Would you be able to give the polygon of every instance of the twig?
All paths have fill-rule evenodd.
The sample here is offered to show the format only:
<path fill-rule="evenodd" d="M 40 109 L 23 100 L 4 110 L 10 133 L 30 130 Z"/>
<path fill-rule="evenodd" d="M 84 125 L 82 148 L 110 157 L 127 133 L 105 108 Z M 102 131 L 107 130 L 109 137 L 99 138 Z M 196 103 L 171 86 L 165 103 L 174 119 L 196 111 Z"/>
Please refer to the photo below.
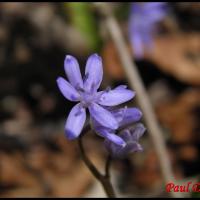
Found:
<path fill-rule="evenodd" d="M 144 119 L 157 154 L 159 161 L 162 173 L 165 183 L 175 182 L 169 157 L 163 136 L 162 132 L 157 121 L 154 111 L 147 93 L 136 66 L 133 61 L 133 59 L 128 50 L 126 44 L 119 26 L 117 21 L 113 16 L 108 4 L 106 3 L 95 3 L 96 7 L 100 12 L 104 18 L 104 22 L 105 26 L 108 30 L 113 41 L 119 54 L 119 57 L 122 63 L 124 70 L 129 82 L 132 89 L 136 91 L 136 97 L 139 105 L 143 111 Z M 169 193 L 173 197 L 180 197 L 183 196 L 179 193 Z"/>

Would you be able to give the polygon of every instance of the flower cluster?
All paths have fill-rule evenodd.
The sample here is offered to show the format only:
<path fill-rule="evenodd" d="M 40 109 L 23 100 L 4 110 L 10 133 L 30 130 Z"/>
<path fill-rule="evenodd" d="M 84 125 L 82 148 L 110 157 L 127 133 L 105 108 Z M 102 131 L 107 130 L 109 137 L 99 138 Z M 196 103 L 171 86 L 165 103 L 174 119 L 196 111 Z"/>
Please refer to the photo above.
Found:
<path fill-rule="evenodd" d="M 131 8 L 129 24 L 129 35 L 132 46 L 134 50 L 134 54 L 136 59 L 140 59 L 143 57 L 144 51 L 144 46 L 148 49 L 152 49 L 153 45 L 153 36 L 156 31 L 157 26 L 156 26 L 158 22 L 164 19 L 164 18 L 167 14 L 168 7 L 166 2 L 148 2 L 140 3 L 136 2 L 138 3 L 133 3 L 131 4 Z"/>
<path fill-rule="evenodd" d="M 124 147 L 117 145 L 109 140 L 107 139 L 105 139 L 104 143 L 106 148 L 110 153 L 113 157 L 118 158 L 122 158 L 126 156 L 130 153 L 138 151 L 143 151 L 143 150 L 142 146 L 138 143 L 139 138 L 143 135 L 146 129 L 145 128 L 142 123 L 139 123 L 135 125 L 135 126 L 124 129 L 119 133 L 119 136 L 126 142 L 126 146 Z"/>
<path fill-rule="evenodd" d="M 142 148 L 138 145 L 136 145 L 133 141 L 137 142 L 138 138 L 137 136 L 130 137 L 132 142 L 127 141 L 127 137 L 117 135 L 117 130 L 129 124 L 136 122 L 141 118 L 142 114 L 140 110 L 136 108 L 113 109 L 117 106 L 130 100 L 135 96 L 135 92 L 128 89 L 126 85 L 121 85 L 111 90 L 110 88 L 103 91 L 98 91 L 103 78 L 103 72 L 102 61 L 101 57 L 96 54 L 92 54 L 88 59 L 86 65 L 84 78 L 83 79 L 80 70 L 79 65 L 75 57 L 67 55 L 64 62 L 64 66 L 65 72 L 69 82 L 60 76 L 57 80 L 57 85 L 64 97 L 71 101 L 77 102 L 70 112 L 65 125 L 65 133 L 67 138 L 71 140 L 77 138 L 81 133 L 86 121 L 86 109 L 88 109 L 90 114 L 91 124 L 96 133 L 105 139 L 106 146 L 110 145 L 111 150 L 110 151 L 111 153 L 115 151 L 116 146 L 120 148 L 119 152 L 122 150 L 127 152 L 127 145 L 129 146 L 133 144 L 134 146 L 131 151 L 135 150 L 139 150 Z M 135 135 L 134 131 L 130 130 L 131 134 Z M 126 132 L 130 129 L 126 129 L 125 128 Z"/>

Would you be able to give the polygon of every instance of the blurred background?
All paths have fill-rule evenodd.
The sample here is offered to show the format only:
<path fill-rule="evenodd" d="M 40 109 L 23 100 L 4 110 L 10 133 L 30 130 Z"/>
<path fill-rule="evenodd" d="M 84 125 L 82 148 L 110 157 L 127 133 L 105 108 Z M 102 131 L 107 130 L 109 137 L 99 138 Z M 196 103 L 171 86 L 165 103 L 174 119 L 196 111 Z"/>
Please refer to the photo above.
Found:
<path fill-rule="evenodd" d="M 62 96 L 57 87 L 55 79 L 59 76 L 64 76 L 64 59 L 66 54 L 71 54 L 77 58 L 83 72 L 88 55 L 96 52 L 102 56 L 104 67 L 104 78 L 101 88 L 105 88 L 109 85 L 113 87 L 120 84 L 129 84 L 125 75 L 116 49 L 102 20 L 101 16 L 92 3 L 0 3 L 0 197 L 105 197 L 104 193 L 101 187 L 86 168 L 81 159 L 78 151 L 76 141 L 68 141 L 64 135 L 64 124 L 68 114 L 73 105 Z M 199 182 L 200 168 L 200 72 L 200 3 L 165 3 L 166 10 L 164 16 L 153 25 L 155 28 L 152 33 L 151 48 L 147 47 L 144 39 L 142 56 L 137 57 L 137 47 L 131 42 L 136 30 L 130 31 L 131 23 L 136 23 L 135 29 L 142 26 L 146 27 L 146 22 L 139 10 L 131 9 L 136 4 L 140 3 L 108 3 L 117 19 L 133 59 L 136 64 L 146 88 L 163 132 L 175 177 L 184 183 L 188 181 Z M 123 196 L 159 197 L 166 196 L 158 161 L 147 130 L 141 139 L 141 143 L 144 147 L 144 152 L 131 154 L 126 160 L 114 160 L 112 166 L 113 182 L 119 194 Z M 94 134 L 88 134 L 84 140 L 88 155 L 101 170 L 104 164 L 106 152 L 102 144 L 103 140 Z M 134 100 L 128 106 L 137 106 Z"/>

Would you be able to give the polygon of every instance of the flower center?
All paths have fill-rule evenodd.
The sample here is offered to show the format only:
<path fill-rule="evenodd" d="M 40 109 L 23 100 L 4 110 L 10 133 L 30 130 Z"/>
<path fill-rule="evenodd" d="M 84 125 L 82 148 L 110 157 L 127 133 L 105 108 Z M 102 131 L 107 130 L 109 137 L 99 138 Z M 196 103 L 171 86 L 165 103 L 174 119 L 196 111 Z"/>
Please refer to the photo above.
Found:
<path fill-rule="evenodd" d="M 85 106 L 89 106 L 94 100 L 94 95 L 86 93 L 85 92 L 82 96 L 82 102 Z"/>
<path fill-rule="evenodd" d="M 93 89 L 91 91 L 87 91 L 83 88 L 78 87 L 76 88 L 79 93 L 81 97 L 80 101 L 82 106 L 85 108 L 89 107 L 92 103 L 98 102 L 101 97 L 103 93 L 107 92 L 111 89 L 109 88 L 108 88 L 104 91 L 97 93 L 99 92 L 95 92 L 97 91 Z"/>
<path fill-rule="evenodd" d="M 80 89 L 82 90 L 78 90 L 81 96 L 81 100 L 80 101 L 82 106 L 85 108 L 89 107 L 91 103 L 95 102 L 95 98 L 96 100 L 95 95 L 95 94 L 91 92 L 87 92 L 83 90 L 85 89 Z"/>

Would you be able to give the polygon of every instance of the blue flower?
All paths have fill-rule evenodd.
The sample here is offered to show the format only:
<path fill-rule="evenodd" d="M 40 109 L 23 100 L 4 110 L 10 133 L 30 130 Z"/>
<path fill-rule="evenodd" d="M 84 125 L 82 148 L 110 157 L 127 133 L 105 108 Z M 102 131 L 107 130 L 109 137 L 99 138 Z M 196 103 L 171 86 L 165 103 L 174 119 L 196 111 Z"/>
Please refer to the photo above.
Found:
<path fill-rule="evenodd" d="M 114 116 L 117 121 L 119 125 L 119 129 L 122 129 L 127 126 L 140 120 L 142 116 L 142 112 L 139 109 L 135 108 L 125 108 L 127 107 L 119 109 L 113 110 L 111 110 L 112 115 Z M 100 124 L 93 118 L 91 118 L 92 125 L 94 130 L 96 131 L 99 136 L 106 138 L 106 141 L 110 141 L 110 144 L 114 144 L 120 148 L 125 147 L 127 142 L 120 136 L 116 134 L 116 130 L 113 130 L 115 129 L 105 127 Z"/>
<path fill-rule="evenodd" d="M 109 152 L 114 158 L 123 158 L 134 152 L 143 151 L 143 150 L 142 146 L 138 143 L 139 138 L 143 135 L 146 129 L 145 128 L 140 122 L 133 127 L 130 127 L 121 131 L 119 135 L 126 143 L 126 145 L 124 146 L 120 146 L 107 139 L 105 139 L 104 144 L 106 148 Z"/>
<path fill-rule="evenodd" d="M 144 47 L 148 48 L 146 49 L 148 50 L 153 48 L 153 35 L 156 31 L 156 24 L 164 18 L 167 14 L 167 3 L 165 2 L 153 2 L 149 3 L 145 2 L 146 3 L 132 3 L 131 6 L 131 13 L 129 23 L 129 35 L 130 39 L 134 52 L 135 58 L 140 60 L 143 56 L 144 52 Z"/>
<path fill-rule="evenodd" d="M 133 98 L 135 94 L 133 91 L 129 90 L 124 86 L 120 86 L 112 90 L 97 91 L 102 81 L 103 75 L 102 59 L 96 54 L 92 54 L 88 59 L 86 64 L 84 81 L 82 78 L 80 71 L 79 65 L 77 61 L 73 56 L 67 55 L 64 62 L 64 68 L 69 81 L 69 82 L 60 76 L 57 80 L 57 84 L 63 96 L 69 100 L 74 102 L 78 102 L 72 109 L 70 112 L 65 125 L 65 133 L 67 138 L 71 140 L 77 138 L 80 134 L 84 126 L 86 119 L 86 108 L 88 108 L 91 117 L 95 119 L 98 123 L 105 127 L 113 129 L 117 129 L 119 125 L 117 121 L 110 111 L 109 111 L 103 107 L 115 106 L 123 103 Z"/>

